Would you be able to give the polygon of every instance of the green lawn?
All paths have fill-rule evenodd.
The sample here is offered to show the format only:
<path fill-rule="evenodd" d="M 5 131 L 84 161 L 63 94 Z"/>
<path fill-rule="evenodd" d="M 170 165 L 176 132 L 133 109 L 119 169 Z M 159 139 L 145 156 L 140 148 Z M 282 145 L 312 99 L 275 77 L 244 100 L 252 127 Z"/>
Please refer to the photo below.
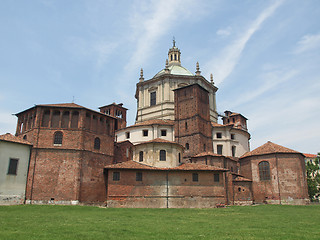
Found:
<path fill-rule="evenodd" d="M 320 205 L 306 206 L 275 206 L 269 205 L 238 207 L 230 207 L 222 209 L 108 209 L 84 206 L 48 206 L 22 205 L 20 206 L 0 206 L 0 239 L 109 239 L 320 239 Z"/>

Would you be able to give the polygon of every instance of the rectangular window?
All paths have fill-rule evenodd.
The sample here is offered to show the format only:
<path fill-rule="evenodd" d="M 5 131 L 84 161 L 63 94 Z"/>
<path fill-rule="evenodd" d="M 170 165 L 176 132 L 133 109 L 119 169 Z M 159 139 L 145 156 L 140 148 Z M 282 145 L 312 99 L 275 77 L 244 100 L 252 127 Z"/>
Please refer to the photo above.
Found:
<path fill-rule="evenodd" d="M 8 173 L 6 174 L 11 175 L 17 175 L 17 171 L 18 159 L 16 159 L 10 158 L 9 162 Z"/>
<path fill-rule="evenodd" d="M 167 136 L 167 131 L 165 130 L 161 130 L 161 136 Z"/>
<path fill-rule="evenodd" d="M 232 157 L 235 157 L 236 155 L 236 146 L 232 146 L 232 150 L 231 148 L 232 152 Z"/>
<path fill-rule="evenodd" d="M 166 161 L 166 151 L 164 150 L 160 150 L 160 161 Z"/>
<path fill-rule="evenodd" d="M 136 181 L 142 181 L 142 173 L 141 172 L 137 172 L 136 175 Z"/>
<path fill-rule="evenodd" d="M 151 92 L 150 95 L 150 106 L 152 106 L 156 105 L 156 92 Z"/>
<path fill-rule="evenodd" d="M 192 181 L 194 182 L 198 182 L 198 173 L 193 173 L 192 176 Z"/>
<path fill-rule="evenodd" d="M 143 136 L 146 137 L 148 136 L 148 130 L 143 130 Z"/>
<path fill-rule="evenodd" d="M 222 155 L 223 153 L 223 145 L 217 145 L 217 154 L 218 154 Z"/>
<path fill-rule="evenodd" d="M 231 134 L 231 139 L 234 140 L 235 138 L 235 134 Z"/>
<path fill-rule="evenodd" d="M 130 137 L 130 132 L 126 132 L 126 138 L 129 139 Z"/>
<path fill-rule="evenodd" d="M 218 174 L 214 174 L 214 182 L 219 182 L 220 180 L 220 175 Z"/>
<path fill-rule="evenodd" d="M 113 172 L 113 181 L 119 181 L 120 179 L 120 172 Z"/>
<path fill-rule="evenodd" d="M 216 138 L 222 138 L 222 134 L 223 133 L 220 132 L 216 133 Z"/>
<path fill-rule="evenodd" d="M 139 162 L 143 162 L 143 151 L 140 151 L 139 154 Z"/>

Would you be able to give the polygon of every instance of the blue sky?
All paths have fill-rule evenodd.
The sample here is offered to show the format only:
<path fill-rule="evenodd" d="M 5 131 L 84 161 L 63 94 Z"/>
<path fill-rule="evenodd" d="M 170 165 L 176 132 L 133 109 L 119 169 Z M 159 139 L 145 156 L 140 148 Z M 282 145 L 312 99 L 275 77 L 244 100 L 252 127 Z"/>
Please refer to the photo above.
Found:
<path fill-rule="evenodd" d="M 46 0 L 18 1 L 2 0 L 0 4 L 0 133 L 15 132 L 16 117 L 11 115 L 37 104 L 73 102 L 94 109 L 113 102 L 122 103 L 129 109 L 128 123 L 133 125 L 136 113 L 135 86 L 139 80 L 140 68 L 144 69 L 144 79 L 150 79 L 159 71 L 164 68 L 168 50 L 172 45 L 173 35 L 182 53 L 181 58 L 183 66 L 194 72 L 198 60 L 202 74 L 208 80 L 211 72 L 218 87 L 217 98 L 218 113 L 227 110 L 239 112 L 248 118 L 248 125 L 251 136 L 251 150 L 270 140 L 276 143 L 301 152 L 312 153 L 320 152 L 320 11 L 320 1 L 316 0 L 249 1 L 225 0 L 129 1 L 109 0 Z"/>

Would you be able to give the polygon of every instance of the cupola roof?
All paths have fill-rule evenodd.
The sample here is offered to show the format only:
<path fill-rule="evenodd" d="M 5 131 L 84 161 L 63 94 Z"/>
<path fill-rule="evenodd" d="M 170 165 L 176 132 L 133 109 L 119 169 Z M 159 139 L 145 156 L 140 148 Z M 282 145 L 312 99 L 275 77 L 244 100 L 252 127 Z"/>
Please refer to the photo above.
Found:
<path fill-rule="evenodd" d="M 173 46 L 169 49 L 168 54 L 168 58 L 166 61 L 166 67 L 157 73 L 154 77 L 157 77 L 167 73 L 175 75 L 194 76 L 189 70 L 182 66 L 181 65 L 181 53 L 179 48 L 177 48 L 175 44 L 176 44 L 175 40 L 173 40 Z"/>

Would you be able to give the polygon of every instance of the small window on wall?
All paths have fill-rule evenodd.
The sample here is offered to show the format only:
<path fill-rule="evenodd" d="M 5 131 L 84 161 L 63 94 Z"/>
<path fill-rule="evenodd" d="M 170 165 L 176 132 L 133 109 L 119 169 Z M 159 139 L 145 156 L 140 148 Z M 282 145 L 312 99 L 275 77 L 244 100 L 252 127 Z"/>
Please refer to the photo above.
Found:
<path fill-rule="evenodd" d="M 164 150 L 160 150 L 160 161 L 166 161 L 166 151 Z"/>
<path fill-rule="evenodd" d="M 151 92 L 150 95 L 150 106 L 152 106 L 156 105 L 156 92 Z"/>
<path fill-rule="evenodd" d="M 222 134 L 223 133 L 220 132 L 216 133 L 216 138 L 220 138 L 221 140 L 222 136 Z"/>
<path fill-rule="evenodd" d="M 139 162 L 143 162 L 143 151 L 140 151 L 139 154 Z"/>
<path fill-rule="evenodd" d="M 142 181 L 142 172 L 137 172 L 136 175 L 136 181 Z"/>
<path fill-rule="evenodd" d="M 219 182 L 220 180 L 220 175 L 218 174 L 214 174 L 214 182 Z"/>
<path fill-rule="evenodd" d="M 186 143 L 185 146 L 186 150 L 189 150 L 189 143 Z"/>
<path fill-rule="evenodd" d="M 120 179 L 120 172 L 113 172 L 113 181 L 119 181 Z"/>
<path fill-rule="evenodd" d="M 223 145 L 217 145 L 217 154 L 218 154 L 222 155 L 223 153 Z"/>
<path fill-rule="evenodd" d="M 179 153 L 178 156 L 178 162 L 181 163 L 181 153 Z"/>
<path fill-rule="evenodd" d="M 63 136 L 62 132 L 58 131 L 59 132 L 55 132 L 54 137 L 54 145 L 62 145 Z"/>
<path fill-rule="evenodd" d="M 126 138 L 129 139 L 130 137 L 130 132 L 126 132 Z"/>
<path fill-rule="evenodd" d="M 265 161 L 263 161 L 259 163 L 259 169 L 260 181 L 269 180 L 270 180 L 270 167 L 269 162 Z"/>
<path fill-rule="evenodd" d="M 17 175 L 17 169 L 18 163 L 18 159 L 16 159 L 10 158 L 9 161 L 9 165 L 7 174 L 10 175 Z"/>
<path fill-rule="evenodd" d="M 231 134 L 231 139 L 234 140 L 235 138 L 235 134 Z"/>
<path fill-rule="evenodd" d="M 193 173 L 192 176 L 192 181 L 194 182 L 198 182 L 198 173 Z"/>
<path fill-rule="evenodd" d="M 148 136 L 148 130 L 143 130 L 143 136 L 146 137 Z"/>
<path fill-rule="evenodd" d="M 231 148 L 232 152 L 232 157 L 235 157 L 236 155 L 236 146 L 232 146 L 232 150 Z"/>
<path fill-rule="evenodd" d="M 167 130 L 161 130 L 161 136 L 167 136 Z"/>
<path fill-rule="evenodd" d="M 97 136 L 94 141 L 94 149 L 99 150 L 100 148 L 100 140 Z"/>

